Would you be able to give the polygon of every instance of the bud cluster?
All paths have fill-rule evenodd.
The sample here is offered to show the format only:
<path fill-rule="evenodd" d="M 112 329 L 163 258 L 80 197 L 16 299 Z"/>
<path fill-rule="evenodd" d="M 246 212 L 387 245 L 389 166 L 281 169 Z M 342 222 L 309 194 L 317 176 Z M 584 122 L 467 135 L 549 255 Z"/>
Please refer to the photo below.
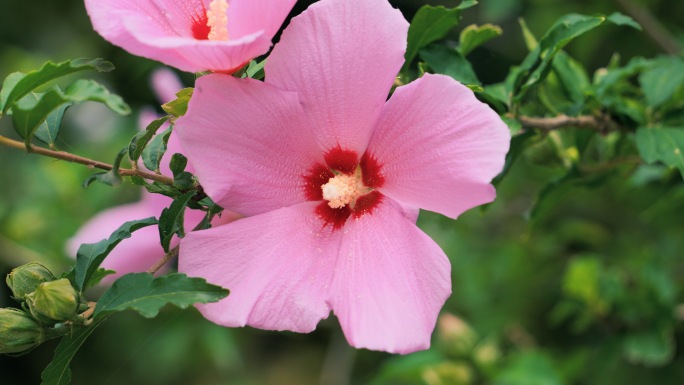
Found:
<path fill-rule="evenodd" d="M 14 299 L 20 302 L 22 309 L 8 308 L 0 308 L 0 354 L 17 354 L 31 349 L 55 335 L 56 328 L 52 328 L 57 324 L 74 319 L 77 315 L 80 302 L 79 295 L 67 278 L 58 279 L 45 267 L 38 263 L 30 263 L 13 269 L 7 276 L 6 282 L 12 293 Z"/>

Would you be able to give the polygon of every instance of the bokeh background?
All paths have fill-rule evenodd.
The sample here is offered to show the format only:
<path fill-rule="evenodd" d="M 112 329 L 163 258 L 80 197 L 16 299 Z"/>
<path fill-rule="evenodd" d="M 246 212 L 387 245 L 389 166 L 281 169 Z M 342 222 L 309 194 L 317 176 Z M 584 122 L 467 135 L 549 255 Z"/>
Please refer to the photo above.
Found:
<path fill-rule="evenodd" d="M 115 315 L 88 340 L 73 363 L 74 384 L 187 385 L 222 384 L 336 384 L 456 384 L 547 385 L 574 384 L 684 384 L 684 326 L 684 187 L 680 174 L 664 170 L 617 170 L 594 185 L 566 185 L 542 201 L 533 219 L 528 215 L 541 188 L 564 171 L 546 158 L 543 148 L 527 152 L 498 187 L 498 200 L 484 209 L 471 210 L 456 221 L 422 211 L 418 225 L 443 247 L 453 264 L 453 294 L 444 308 L 430 351 L 401 356 L 348 348 L 333 316 L 308 335 L 222 328 L 203 320 L 194 310 L 165 309 L 157 319 L 147 320 L 133 313 Z M 116 188 L 95 184 L 85 190 L 80 184 L 93 170 L 0 147 L 0 275 L 21 264 L 38 260 L 59 273 L 71 262 L 64 245 L 83 223 L 100 210 L 137 199 L 140 189 L 128 183 Z M 116 64 L 117 71 L 92 76 L 123 97 L 136 111 L 155 102 L 148 77 L 161 64 L 130 55 L 106 42 L 92 30 L 82 1 L 0 0 L 0 78 L 14 71 L 36 69 L 46 60 L 58 61 L 80 57 L 101 57 Z M 498 82 L 527 54 L 518 21 L 521 16 L 538 37 L 564 13 L 608 14 L 634 4 L 644 8 L 680 45 L 684 40 L 684 3 L 680 0 L 485 0 L 465 13 L 459 29 L 473 23 L 501 25 L 505 33 L 468 56 L 484 85 Z M 109 163 L 137 130 L 136 116 L 121 118 L 95 103 L 76 106 L 67 112 L 57 147 Z M 615 52 L 625 60 L 637 56 L 651 57 L 665 53 L 646 33 L 607 25 L 576 40 L 566 50 L 592 72 L 608 63 Z M 49 343 L 20 358 L 0 356 L 0 385 L 38 384 L 56 344 Z M 422 3 L 456 5 L 456 1 L 390 0 L 409 20 Z M 13 306 L 4 282 L 0 286 L 0 307 Z M 14 136 L 9 120 L 0 120 L 0 135 Z M 292 15 L 301 12 L 311 1 L 300 0 Z M 179 74 L 187 86 L 193 85 L 193 74 Z"/>

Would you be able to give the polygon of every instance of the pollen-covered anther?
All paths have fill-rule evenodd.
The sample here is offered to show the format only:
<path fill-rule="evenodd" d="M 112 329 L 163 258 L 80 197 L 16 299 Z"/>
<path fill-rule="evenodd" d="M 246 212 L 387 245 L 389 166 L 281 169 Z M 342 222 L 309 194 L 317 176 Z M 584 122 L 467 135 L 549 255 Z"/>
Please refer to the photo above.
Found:
<path fill-rule="evenodd" d="M 348 204 L 353 208 L 357 198 L 360 196 L 368 193 L 369 189 L 364 186 L 359 172 L 352 175 L 341 174 L 329 179 L 328 183 L 321 186 L 323 198 L 328 201 L 328 205 L 332 208 L 341 208 Z"/>
<path fill-rule="evenodd" d="M 228 40 L 229 38 L 227 25 L 228 23 L 227 14 L 228 4 L 226 0 L 212 0 L 207 11 L 207 25 L 210 29 L 207 39 L 211 40 Z"/>

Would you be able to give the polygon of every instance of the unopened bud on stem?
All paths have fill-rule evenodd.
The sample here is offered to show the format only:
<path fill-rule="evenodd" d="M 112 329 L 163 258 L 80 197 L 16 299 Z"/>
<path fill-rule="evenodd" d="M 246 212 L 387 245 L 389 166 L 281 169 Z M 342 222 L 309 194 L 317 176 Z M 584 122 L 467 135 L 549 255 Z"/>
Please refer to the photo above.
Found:
<path fill-rule="evenodd" d="M 18 267 L 12 270 L 7 276 L 6 281 L 8 286 L 12 291 L 15 299 L 20 300 L 24 300 L 26 295 L 35 291 L 40 284 L 44 282 L 53 281 L 55 278 L 49 270 L 44 266 L 38 263 L 33 262 Z"/>
<path fill-rule="evenodd" d="M 44 330 L 40 325 L 27 314 L 20 310 L 11 308 L 0 308 L 0 354 L 10 354 L 19 353 L 31 349 L 44 341 Z"/>
<path fill-rule="evenodd" d="M 79 303 L 78 294 L 67 278 L 57 280 L 43 283 L 39 285 L 35 292 L 28 294 L 26 298 L 29 309 L 34 317 L 44 323 L 51 323 L 69 320 L 75 317 L 77 313 Z"/>

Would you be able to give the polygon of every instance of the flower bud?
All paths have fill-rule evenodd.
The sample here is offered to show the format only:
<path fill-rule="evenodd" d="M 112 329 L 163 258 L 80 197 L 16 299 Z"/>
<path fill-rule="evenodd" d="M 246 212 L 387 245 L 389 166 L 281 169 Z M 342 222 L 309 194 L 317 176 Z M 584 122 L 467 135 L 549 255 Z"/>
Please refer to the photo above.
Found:
<path fill-rule="evenodd" d="M 35 291 L 26 296 L 27 303 L 30 311 L 34 317 L 42 322 L 49 323 L 64 321 L 71 319 L 77 314 L 77 309 L 79 304 L 78 295 L 68 279 L 64 278 L 58 280 L 41 283 Z"/>
<path fill-rule="evenodd" d="M 8 286 L 12 291 L 15 299 L 20 300 L 24 300 L 26 295 L 35 291 L 38 286 L 39 285 L 44 282 L 53 281 L 55 278 L 49 270 L 41 264 L 33 262 L 18 267 L 14 269 L 7 275 L 6 282 Z"/>
<path fill-rule="evenodd" d="M 450 313 L 444 313 L 439 318 L 437 327 L 438 335 L 437 344 L 443 352 L 450 356 L 457 357 L 469 356 L 479 339 L 478 333 L 473 329 L 464 321 L 460 318 Z"/>
<path fill-rule="evenodd" d="M 38 345 L 44 341 L 44 332 L 42 327 L 27 314 L 20 310 L 11 308 L 0 308 L 0 354 L 8 354 L 19 353 L 30 349 Z"/>

